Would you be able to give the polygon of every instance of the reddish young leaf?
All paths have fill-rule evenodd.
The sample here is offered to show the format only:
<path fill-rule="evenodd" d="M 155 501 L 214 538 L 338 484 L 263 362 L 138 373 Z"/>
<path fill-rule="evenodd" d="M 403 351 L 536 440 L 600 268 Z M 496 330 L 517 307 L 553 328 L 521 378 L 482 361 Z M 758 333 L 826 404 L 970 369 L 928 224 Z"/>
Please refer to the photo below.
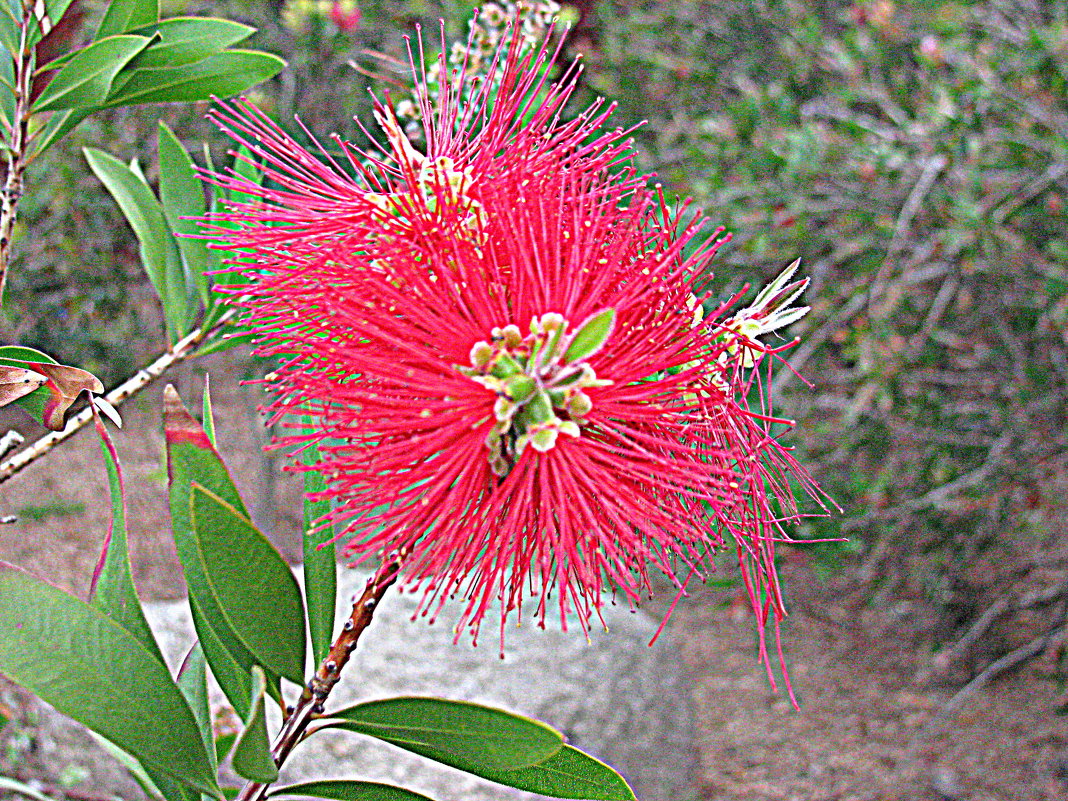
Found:
<path fill-rule="evenodd" d="M 0 406 L 7 405 L 32 392 L 47 381 L 46 376 L 27 368 L 4 365 L 0 365 Z"/>

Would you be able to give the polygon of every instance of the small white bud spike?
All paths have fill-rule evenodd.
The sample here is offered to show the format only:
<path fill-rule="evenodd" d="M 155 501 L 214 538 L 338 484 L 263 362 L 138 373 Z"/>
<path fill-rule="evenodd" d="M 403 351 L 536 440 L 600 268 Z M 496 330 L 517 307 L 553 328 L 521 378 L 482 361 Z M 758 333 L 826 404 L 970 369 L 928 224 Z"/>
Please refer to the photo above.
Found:
<path fill-rule="evenodd" d="M 392 109 L 379 103 L 373 110 L 375 118 L 381 128 L 386 135 L 395 157 L 402 166 L 406 165 L 414 172 L 418 173 L 420 168 L 426 157 L 414 149 L 397 120 Z"/>
<path fill-rule="evenodd" d="M 800 257 L 790 264 L 771 282 L 760 291 L 750 307 L 755 309 L 762 307 L 765 302 L 785 285 L 798 269 L 800 264 Z M 805 279 L 806 286 L 809 279 Z M 785 305 L 790 302 L 787 300 Z"/>
<path fill-rule="evenodd" d="M 91 401 L 94 406 L 110 420 L 115 424 L 117 428 L 121 429 L 123 424 L 121 417 L 117 409 L 111 403 L 101 396 L 91 396 Z"/>

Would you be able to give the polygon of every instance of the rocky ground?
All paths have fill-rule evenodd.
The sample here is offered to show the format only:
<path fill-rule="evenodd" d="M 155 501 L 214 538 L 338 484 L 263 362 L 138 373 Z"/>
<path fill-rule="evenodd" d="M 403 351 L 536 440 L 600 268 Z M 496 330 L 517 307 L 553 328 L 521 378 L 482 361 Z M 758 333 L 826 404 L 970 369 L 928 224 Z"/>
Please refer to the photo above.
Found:
<path fill-rule="evenodd" d="M 886 607 L 871 604 L 851 580 L 850 569 L 822 578 L 799 555 L 784 566 L 792 613 L 783 635 L 800 711 L 794 711 L 783 693 L 773 693 L 756 661 L 752 622 L 732 592 L 704 590 L 681 603 L 670 625 L 683 635 L 680 669 L 685 672 L 696 714 L 695 735 L 700 755 L 699 798 L 720 801 L 947 799 L 954 801 L 1008 801 L 1068 798 L 1068 718 L 1056 713 L 1063 703 L 1054 654 L 1039 658 L 968 697 L 951 713 L 943 708 L 960 686 L 932 678 L 928 625 L 922 610 L 906 601 Z M 83 432 L 55 453 L 0 486 L 0 515 L 18 514 L 18 523 L 0 526 L 0 559 L 14 562 L 77 593 L 84 593 L 107 526 L 106 492 L 99 448 L 92 432 Z M 123 409 L 127 426 L 115 437 L 130 487 L 130 527 L 136 580 L 143 596 L 155 600 L 182 596 L 181 573 L 168 534 L 159 403 L 162 387 L 157 385 Z M 248 390 L 237 388 L 237 376 L 219 361 L 211 366 L 221 449 L 247 498 L 259 498 L 256 515 L 288 557 L 297 555 L 298 489 L 292 478 L 265 470 Z M 0 679 L 0 713 L 12 720 L 0 733 L 0 775 L 41 782 L 56 798 L 97 799 L 94 788 L 118 770 L 87 765 L 88 739 L 76 737 L 42 761 L 26 694 Z M 199 395 L 201 369 L 188 368 L 176 378 L 188 403 Z"/>

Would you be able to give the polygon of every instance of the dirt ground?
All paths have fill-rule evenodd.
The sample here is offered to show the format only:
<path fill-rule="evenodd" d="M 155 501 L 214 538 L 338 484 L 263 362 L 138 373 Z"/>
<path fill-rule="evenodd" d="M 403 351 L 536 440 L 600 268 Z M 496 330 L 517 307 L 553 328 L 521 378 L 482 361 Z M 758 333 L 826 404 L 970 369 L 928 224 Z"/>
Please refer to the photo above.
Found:
<path fill-rule="evenodd" d="M 685 631 L 684 668 L 691 677 L 701 763 L 701 799 L 724 801 L 890 800 L 1013 801 L 1068 798 L 1068 717 L 1056 713 L 1065 700 L 1052 658 L 1040 658 L 974 694 L 951 715 L 941 711 L 958 686 L 931 680 L 929 642 L 923 616 L 907 603 L 875 608 L 855 589 L 848 569 L 829 579 L 820 579 L 800 557 L 783 566 L 793 612 L 783 635 L 801 711 L 794 711 L 783 693 L 773 693 L 755 661 L 752 623 L 736 599 L 708 589 L 682 602 L 670 625 Z M 89 430 L 0 487 L 0 515 L 18 514 L 19 522 L 0 526 L 0 559 L 15 563 L 74 592 L 84 594 L 107 527 L 106 488 L 99 445 Z M 163 385 L 155 385 L 122 409 L 126 425 L 114 438 L 128 478 L 131 543 L 137 585 L 145 599 L 176 598 L 183 593 L 180 569 L 169 536 L 159 408 Z M 254 418 L 254 390 L 237 387 L 238 371 L 219 359 L 210 364 L 220 447 L 246 497 L 254 500 L 255 516 L 288 557 L 298 556 L 299 488 L 293 477 L 270 471 L 259 453 L 263 440 Z M 28 697 L 0 678 L 0 712 L 16 722 L 0 732 L 0 775 L 41 782 L 55 794 L 65 782 L 69 798 L 94 799 L 93 778 L 70 772 L 70 765 L 35 761 L 32 728 L 20 716 Z M 190 406 L 199 398 L 203 365 L 172 376 Z M 7 410 L 1 421 L 32 434 L 31 427 Z"/>

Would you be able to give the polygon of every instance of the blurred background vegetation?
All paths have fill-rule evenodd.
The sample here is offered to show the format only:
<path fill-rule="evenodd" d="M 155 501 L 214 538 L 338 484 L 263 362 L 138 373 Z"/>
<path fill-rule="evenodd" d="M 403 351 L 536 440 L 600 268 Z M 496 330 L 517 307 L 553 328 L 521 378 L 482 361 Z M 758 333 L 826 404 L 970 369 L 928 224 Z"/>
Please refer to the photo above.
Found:
<path fill-rule="evenodd" d="M 646 121 L 635 133 L 641 169 L 657 171 L 669 193 L 691 197 L 735 238 L 718 259 L 723 294 L 769 279 L 798 255 L 813 282 L 807 296 L 814 310 L 792 330 L 802 338 L 788 360 L 775 381 L 776 403 L 800 424 L 789 438 L 843 513 L 807 519 L 797 534 L 804 539 L 848 538 L 801 549 L 817 570 L 845 571 L 865 602 L 893 606 L 925 632 L 935 668 L 962 681 L 1049 649 L 1063 640 L 1068 577 L 1064 530 L 1068 484 L 1068 5 L 1064 0 L 809 2 L 785 0 L 655 2 L 587 0 L 564 6 L 574 28 L 566 53 L 585 62 L 579 103 L 601 94 L 619 102 L 615 120 L 623 127 Z M 16 248 L 4 324 L 8 338 L 96 372 L 110 385 L 131 373 L 164 343 L 134 240 L 114 205 L 85 167 L 79 148 L 90 144 L 154 170 L 156 120 L 161 114 L 194 153 L 207 141 L 218 160 L 226 147 L 196 109 L 150 107 L 96 115 L 30 171 Z M 430 41 L 443 18 L 449 39 L 464 33 L 473 2 L 163 1 L 165 15 L 211 13 L 258 27 L 250 46 L 280 53 L 291 65 L 279 79 L 258 89 L 253 99 L 291 130 L 294 113 L 314 132 L 360 139 L 353 115 L 368 119 L 368 87 L 380 92 L 406 75 L 405 35 L 420 21 Z M 103 3 L 82 0 L 89 19 Z"/>

